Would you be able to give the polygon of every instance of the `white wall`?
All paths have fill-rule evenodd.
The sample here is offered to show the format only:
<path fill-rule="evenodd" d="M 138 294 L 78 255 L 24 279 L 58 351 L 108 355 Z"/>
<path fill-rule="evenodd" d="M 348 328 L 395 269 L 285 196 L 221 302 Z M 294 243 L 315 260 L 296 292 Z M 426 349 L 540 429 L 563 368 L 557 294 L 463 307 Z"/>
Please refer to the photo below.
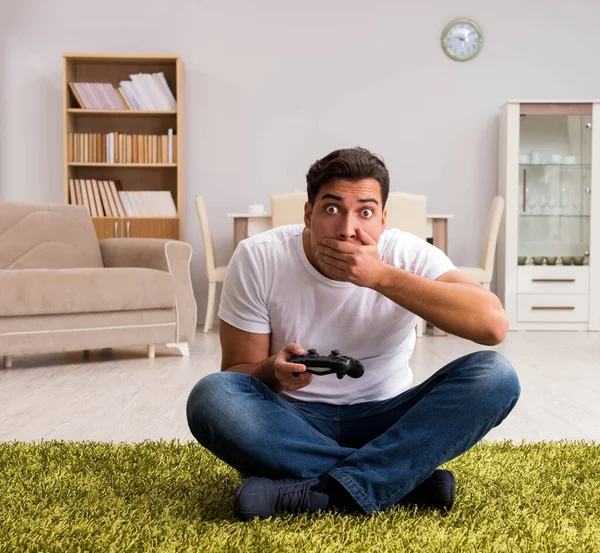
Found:
<path fill-rule="evenodd" d="M 268 203 L 271 194 L 305 187 L 305 174 L 311 162 L 337 148 L 361 145 L 383 155 L 391 172 L 392 189 L 428 195 L 430 211 L 456 214 L 450 225 L 450 255 L 457 264 L 476 264 L 488 206 L 497 189 L 497 113 L 507 98 L 591 98 L 600 96 L 597 57 L 600 47 L 600 4 L 591 0 L 553 1 L 431 0 L 419 3 L 393 0 L 306 0 L 302 3 L 279 0 L 19 0 L 0 0 L 0 123 L 0 200 L 62 202 L 61 54 L 67 52 L 177 53 L 186 62 L 188 137 L 188 241 L 194 246 L 193 277 L 202 321 L 206 289 L 202 246 L 193 208 L 193 196 L 203 193 L 208 206 L 220 263 L 226 263 L 232 253 L 232 223 L 226 212 L 243 211 L 249 203 Z M 442 53 L 439 37 L 444 24 L 458 16 L 471 17 L 482 26 L 486 44 L 480 56 L 468 64 L 453 62 Z"/>

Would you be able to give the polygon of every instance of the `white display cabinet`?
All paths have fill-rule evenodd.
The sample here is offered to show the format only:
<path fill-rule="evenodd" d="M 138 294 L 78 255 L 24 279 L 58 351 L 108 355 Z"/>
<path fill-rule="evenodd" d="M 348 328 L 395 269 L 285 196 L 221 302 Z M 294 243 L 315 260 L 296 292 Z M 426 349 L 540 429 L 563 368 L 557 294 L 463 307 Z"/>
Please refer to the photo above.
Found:
<path fill-rule="evenodd" d="M 499 194 L 506 199 L 506 209 L 500 232 L 497 253 L 497 290 L 510 319 L 510 330 L 600 330 L 600 186 L 600 101 L 510 101 L 503 106 L 499 126 Z"/>

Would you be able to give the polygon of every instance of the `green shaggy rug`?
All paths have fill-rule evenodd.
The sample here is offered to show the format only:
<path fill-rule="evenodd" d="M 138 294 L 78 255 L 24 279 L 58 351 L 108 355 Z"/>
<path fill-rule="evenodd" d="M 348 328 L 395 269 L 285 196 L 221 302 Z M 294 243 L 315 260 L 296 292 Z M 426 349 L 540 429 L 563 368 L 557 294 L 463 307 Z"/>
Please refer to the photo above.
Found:
<path fill-rule="evenodd" d="M 263 521 L 238 522 L 232 514 L 233 492 L 241 481 L 238 474 L 196 443 L 150 442 L 135 444 L 52 442 L 32 443 L 0 443 L 0 552 L 137 552 L 148 551 L 210 553 L 215 552 L 268 552 L 331 553 L 416 551 L 421 552 L 595 552 L 600 551 L 600 444 L 581 442 L 542 443 L 514 445 L 510 442 L 481 444 L 445 466 L 454 471 L 458 482 L 456 506 L 447 516 L 433 511 L 399 508 L 369 516 L 355 516 L 338 513 L 287 515 Z"/>

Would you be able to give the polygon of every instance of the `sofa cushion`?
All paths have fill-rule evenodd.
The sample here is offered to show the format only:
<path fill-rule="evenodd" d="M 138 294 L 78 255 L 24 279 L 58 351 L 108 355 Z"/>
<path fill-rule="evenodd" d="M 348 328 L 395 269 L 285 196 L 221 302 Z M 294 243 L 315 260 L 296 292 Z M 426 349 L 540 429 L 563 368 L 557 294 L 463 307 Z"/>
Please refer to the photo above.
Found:
<path fill-rule="evenodd" d="M 122 268 L 78 269 L 44 269 L 8 270 L 0 271 L 0 316 L 13 316 L 76 313 L 85 313 L 164 308 L 173 308 L 176 304 L 174 277 L 169 272 L 151 269 L 126 267 Z"/>
<path fill-rule="evenodd" d="M 85 207 L 70 205 L 39 204 L 0 202 L 0 269 L 77 268 L 85 267 L 98 268 L 103 266 L 99 245 L 92 221 Z"/>

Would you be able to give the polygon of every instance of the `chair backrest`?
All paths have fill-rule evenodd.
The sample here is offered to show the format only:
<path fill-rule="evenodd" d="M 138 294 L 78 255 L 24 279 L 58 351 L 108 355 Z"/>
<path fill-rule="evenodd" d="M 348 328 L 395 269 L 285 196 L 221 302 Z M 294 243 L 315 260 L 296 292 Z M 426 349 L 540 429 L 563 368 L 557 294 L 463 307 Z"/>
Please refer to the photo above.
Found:
<path fill-rule="evenodd" d="M 493 274 L 495 254 L 501 221 L 505 204 L 504 198 L 500 196 L 496 196 L 493 200 L 490 207 L 488 217 L 484 243 L 482 245 L 480 261 L 481 266 L 491 277 Z"/>
<path fill-rule="evenodd" d="M 386 228 L 397 228 L 403 231 L 409 232 L 425 239 L 427 220 L 427 198 L 426 196 L 397 192 L 390 192 L 386 205 L 387 213 Z"/>
<path fill-rule="evenodd" d="M 52 204 L 41 204 L 9 202 L 0 202 L 0 270 L 37 269 L 102 268 L 103 263 L 97 236 L 90 215 L 84 206 Z"/>
<path fill-rule="evenodd" d="M 272 227 L 276 227 L 284 225 L 304 223 L 304 206 L 308 198 L 306 191 L 303 191 L 271 196 Z"/>
<path fill-rule="evenodd" d="M 216 280 L 216 268 L 214 244 L 208 221 L 204 200 L 202 196 L 197 195 L 195 200 L 197 213 L 200 225 L 203 241 L 206 270 L 209 281 Z"/>

